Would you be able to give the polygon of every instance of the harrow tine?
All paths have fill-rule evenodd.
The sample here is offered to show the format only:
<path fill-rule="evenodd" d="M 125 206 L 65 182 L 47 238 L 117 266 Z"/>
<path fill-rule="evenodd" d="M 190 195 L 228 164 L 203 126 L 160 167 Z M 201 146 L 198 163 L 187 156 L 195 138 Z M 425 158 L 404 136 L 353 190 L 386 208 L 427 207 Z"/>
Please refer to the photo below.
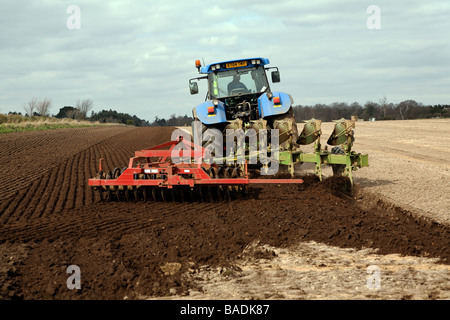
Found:
<path fill-rule="evenodd" d="M 131 201 L 132 199 L 132 198 L 129 188 L 125 186 L 123 192 L 125 196 L 126 201 Z"/>
<path fill-rule="evenodd" d="M 110 202 L 114 199 L 111 198 L 113 197 L 111 188 L 110 186 L 106 186 L 107 200 L 109 202 Z M 111 179 L 112 177 L 111 171 L 109 171 L 106 175 L 106 179 Z"/>
<path fill-rule="evenodd" d="M 184 198 L 186 202 L 192 202 L 191 191 L 190 186 L 189 188 L 188 186 L 184 188 Z"/>
<path fill-rule="evenodd" d="M 149 192 L 148 187 L 142 187 L 142 197 L 144 202 L 150 201 L 149 200 Z"/>
<path fill-rule="evenodd" d="M 214 202 L 217 195 L 217 186 L 208 186 L 208 190 L 209 200 L 210 202 Z M 213 179 L 219 178 L 218 177 L 218 170 L 214 167 L 210 167 L 208 171 L 209 176 Z"/>
<path fill-rule="evenodd" d="M 152 200 L 155 202 L 156 202 L 158 198 L 157 195 L 156 187 L 151 187 Z"/>
<path fill-rule="evenodd" d="M 109 202 L 113 201 L 113 195 L 110 187 L 108 185 L 107 188 L 107 201 Z"/>
<path fill-rule="evenodd" d="M 122 186 L 118 186 L 114 187 L 115 192 L 114 192 L 116 197 L 118 201 L 122 201 L 122 199 L 121 190 Z M 119 168 L 117 166 L 113 171 L 112 175 L 112 179 L 116 179 L 120 176 L 121 172 Z"/>
<path fill-rule="evenodd" d="M 103 190 L 102 187 L 98 187 L 97 189 L 94 189 L 94 191 L 96 190 L 98 193 L 100 201 L 103 202 L 104 200 Z M 102 172 L 101 170 L 98 174 L 97 179 L 104 179 L 105 174 L 104 176 L 103 170 Z"/>
<path fill-rule="evenodd" d="M 178 189 L 179 197 L 180 202 L 184 203 L 185 201 L 185 188 L 181 187 Z"/>
<path fill-rule="evenodd" d="M 207 190 L 208 196 L 209 203 L 210 202 L 214 202 L 214 200 L 212 190 L 213 187 L 212 186 L 208 186 Z"/>
<path fill-rule="evenodd" d="M 195 185 L 194 194 L 194 198 L 196 202 L 201 202 L 199 203 L 203 202 L 203 198 L 202 187 L 197 185 L 196 187 Z"/>
<path fill-rule="evenodd" d="M 104 197 L 103 192 L 100 188 L 98 191 L 100 201 L 102 202 L 105 200 Z"/>
<path fill-rule="evenodd" d="M 195 200 L 194 195 L 193 188 L 191 188 L 189 187 L 188 193 L 190 202 L 194 202 Z"/>
<path fill-rule="evenodd" d="M 160 188 L 160 192 L 161 196 L 163 202 L 166 202 L 168 197 L 167 198 L 167 194 L 165 188 Z"/>
<path fill-rule="evenodd" d="M 118 201 L 122 201 L 123 200 L 122 198 L 122 194 L 120 193 L 122 193 L 119 189 L 118 187 L 115 191 L 116 197 Z"/>
<path fill-rule="evenodd" d="M 135 187 L 133 187 L 133 190 L 134 202 L 138 202 L 140 199 L 139 188 Z"/>
<path fill-rule="evenodd" d="M 217 186 L 216 191 L 216 193 L 218 201 L 223 201 L 222 192 L 222 188 L 221 186 Z"/>
<path fill-rule="evenodd" d="M 225 186 L 224 189 L 224 201 L 227 202 L 231 201 L 231 198 L 229 186 Z"/>
<path fill-rule="evenodd" d="M 198 193 L 198 202 L 203 202 L 203 190 L 202 186 L 198 186 L 197 188 L 198 192 L 197 195 Z"/>

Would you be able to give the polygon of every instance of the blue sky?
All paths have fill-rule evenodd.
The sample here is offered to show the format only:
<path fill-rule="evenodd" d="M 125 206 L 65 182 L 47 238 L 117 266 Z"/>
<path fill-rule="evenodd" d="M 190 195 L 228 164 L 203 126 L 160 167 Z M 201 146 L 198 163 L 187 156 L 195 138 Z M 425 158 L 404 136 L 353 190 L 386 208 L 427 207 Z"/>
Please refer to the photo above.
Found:
<path fill-rule="evenodd" d="M 425 104 L 450 103 L 450 1 L 387 1 L 245 1 L 131 1 L 12 1 L 0 0 L 0 112 L 17 111 L 23 112 L 23 105 L 33 98 L 42 99 L 46 97 L 52 101 L 51 113 L 56 114 L 61 107 L 76 104 L 77 99 L 93 99 L 94 111 L 110 108 L 152 121 L 155 116 L 190 115 L 193 107 L 204 100 L 206 93 L 206 82 L 199 82 L 200 94 L 191 96 L 188 87 L 188 79 L 198 76 L 194 63 L 197 58 L 207 63 L 253 57 L 268 57 L 272 66 L 280 67 L 281 83 L 274 84 L 272 89 L 289 93 L 293 96 L 295 105 L 312 105 L 317 103 L 377 101 L 385 95 L 394 104 L 410 98 Z M 380 29 L 369 29 L 366 22 L 374 15 L 366 10 L 372 4 L 380 9 Z M 66 12 L 70 4 L 80 8 L 79 29 L 68 29 L 67 23 L 74 11 Z"/>

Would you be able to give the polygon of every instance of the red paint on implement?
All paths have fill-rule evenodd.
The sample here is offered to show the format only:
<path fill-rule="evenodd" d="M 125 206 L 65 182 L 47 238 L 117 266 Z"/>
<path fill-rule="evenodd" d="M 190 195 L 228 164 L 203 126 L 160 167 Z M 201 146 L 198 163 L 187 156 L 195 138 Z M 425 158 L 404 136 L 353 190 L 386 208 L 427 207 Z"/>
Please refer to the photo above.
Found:
<path fill-rule="evenodd" d="M 234 185 L 265 184 L 269 183 L 274 184 L 296 184 L 303 183 L 303 179 L 249 179 L 249 175 L 247 169 L 247 163 L 245 163 L 243 177 L 229 178 L 211 178 L 205 171 L 212 167 L 218 168 L 217 164 L 202 163 L 200 160 L 208 156 L 208 150 L 189 141 L 184 140 L 182 136 L 179 139 L 161 144 L 150 148 L 135 152 L 135 157 L 130 159 L 128 168 L 116 179 L 89 179 L 89 186 L 155 186 L 171 188 L 175 186 L 187 185 L 192 187 L 195 185 Z M 177 150 L 180 157 L 194 159 L 194 163 L 174 163 L 171 158 Z M 145 173 L 164 175 L 163 179 L 135 179 L 135 175 Z M 150 162 L 150 158 L 160 158 L 156 161 Z M 184 147 L 174 151 L 177 146 Z M 171 147 L 167 150 L 161 150 L 166 147 Z"/>

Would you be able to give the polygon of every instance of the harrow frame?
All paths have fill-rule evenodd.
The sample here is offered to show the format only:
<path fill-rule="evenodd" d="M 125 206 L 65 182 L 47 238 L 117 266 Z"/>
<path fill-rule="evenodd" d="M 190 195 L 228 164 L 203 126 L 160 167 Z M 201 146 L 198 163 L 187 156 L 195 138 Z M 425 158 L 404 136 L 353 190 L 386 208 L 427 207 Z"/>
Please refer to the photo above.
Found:
<path fill-rule="evenodd" d="M 264 184 L 303 183 L 303 179 L 250 179 L 246 160 L 243 167 L 245 169 L 236 177 L 217 178 L 209 176 L 208 171 L 212 170 L 219 171 L 219 166 L 214 163 L 210 164 L 199 160 L 208 155 L 208 150 L 189 141 L 180 136 L 177 140 L 170 141 L 150 148 L 135 152 L 135 156 L 130 159 L 128 166 L 117 178 L 105 178 L 103 174 L 102 162 L 103 158 L 99 159 L 99 177 L 95 178 L 89 179 L 88 184 L 101 192 L 99 189 L 109 190 L 108 188 L 115 190 L 118 188 L 132 188 L 148 186 L 171 189 L 175 186 L 188 186 L 193 189 L 196 186 L 246 186 L 250 184 Z M 171 158 L 177 150 L 181 153 L 183 159 L 189 158 L 194 160 L 189 163 L 182 162 L 180 163 L 174 163 Z M 173 149 L 181 144 L 185 147 L 179 150 Z M 143 176 L 151 178 L 138 178 Z M 152 162 L 152 158 L 158 159 Z"/>

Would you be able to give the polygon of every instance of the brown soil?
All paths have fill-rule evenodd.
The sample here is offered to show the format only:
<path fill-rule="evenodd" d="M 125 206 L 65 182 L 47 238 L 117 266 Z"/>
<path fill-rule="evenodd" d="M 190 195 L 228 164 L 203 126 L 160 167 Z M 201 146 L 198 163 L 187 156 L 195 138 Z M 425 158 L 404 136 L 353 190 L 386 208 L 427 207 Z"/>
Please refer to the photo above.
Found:
<path fill-rule="evenodd" d="M 440 259 L 437 262 L 447 267 L 450 263 L 450 228 L 401 208 L 356 188 L 351 195 L 344 188 L 349 182 L 344 178 L 329 178 L 320 183 L 312 176 L 304 176 L 305 183 L 301 185 L 254 185 L 247 198 L 225 203 L 98 202 L 87 185 L 87 180 L 95 176 L 99 159 L 104 157 L 104 168 L 124 167 L 136 151 L 168 140 L 174 128 L 81 128 L 6 135 L 0 136 L 0 164 L 2 175 L 0 179 L 0 299 L 130 299 L 189 296 L 191 292 L 203 292 L 203 270 L 216 270 L 228 274 L 250 259 L 273 259 L 281 254 L 277 251 L 296 247 L 301 243 L 321 243 L 325 245 L 362 250 L 369 248 L 376 249 L 379 255 L 396 254 Z M 68 265 L 78 265 L 81 271 L 81 290 L 69 290 L 66 286 Z M 259 249 L 247 250 L 256 242 Z"/>

